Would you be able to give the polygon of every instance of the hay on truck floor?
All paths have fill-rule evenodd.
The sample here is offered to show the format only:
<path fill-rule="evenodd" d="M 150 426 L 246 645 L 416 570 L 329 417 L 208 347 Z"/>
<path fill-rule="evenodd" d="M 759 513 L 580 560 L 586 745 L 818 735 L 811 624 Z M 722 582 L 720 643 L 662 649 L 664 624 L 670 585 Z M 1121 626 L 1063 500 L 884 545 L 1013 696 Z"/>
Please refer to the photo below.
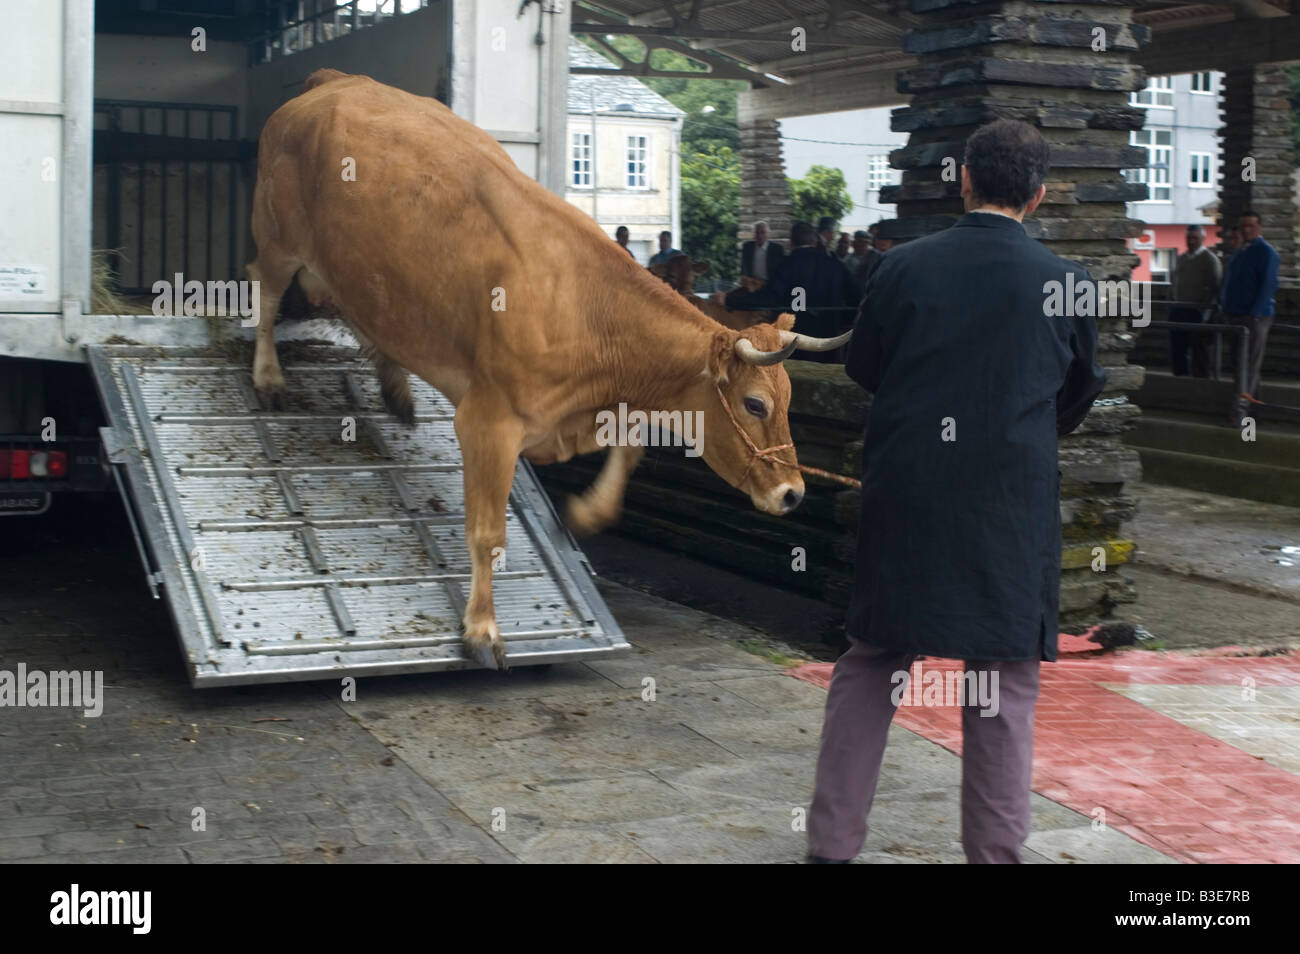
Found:
<path fill-rule="evenodd" d="M 103 249 L 92 250 L 91 314 L 118 315 L 151 314 L 149 303 L 152 299 L 147 296 L 123 296 L 119 290 L 119 279 L 107 262 L 109 254 L 115 252 L 121 255 L 121 250 Z"/>

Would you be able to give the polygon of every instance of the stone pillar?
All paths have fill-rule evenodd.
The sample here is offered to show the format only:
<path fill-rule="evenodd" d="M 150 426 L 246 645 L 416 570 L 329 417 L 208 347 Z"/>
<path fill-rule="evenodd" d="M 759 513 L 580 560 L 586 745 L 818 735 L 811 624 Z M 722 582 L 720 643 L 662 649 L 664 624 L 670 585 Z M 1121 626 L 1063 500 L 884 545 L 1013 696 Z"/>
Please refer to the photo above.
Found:
<path fill-rule="evenodd" d="M 1224 124 L 1220 130 L 1222 152 L 1218 224 L 1222 234 L 1236 224 L 1242 211 L 1252 209 L 1262 216 L 1264 237 L 1279 252 L 1281 285 L 1300 285 L 1300 269 L 1297 264 L 1295 188 L 1291 106 L 1285 70 L 1272 63 L 1228 72 L 1224 75 L 1221 108 Z"/>
<path fill-rule="evenodd" d="M 971 0 L 910 0 L 910 8 L 923 23 L 904 37 L 904 50 L 918 55 L 918 67 L 899 73 L 896 87 L 912 99 L 893 113 L 892 129 L 910 133 L 908 145 L 891 154 L 892 166 L 903 170 L 901 184 L 882 191 L 881 202 L 897 202 L 899 218 L 881 224 L 881 235 L 903 242 L 948 227 L 961 214 L 960 167 L 966 139 L 978 126 L 1002 117 L 1035 123 L 1051 146 L 1052 162 L 1044 204 L 1025 224 L 1027 231 L 1061 256 L 1079 262 L 1098 279 L 1127 279 L 1137 260 L 1125 240 L 1140 234 L 1142 223 L 1127 218 L 1125 203 L 1145 197 L 1147 187 L 1124 182 L 1119 170 L 1146 165 L 1145 151 L 1129 145 L 1129 132 L 1143 126 L 1143 110 L 1128 105 L 1129 92 L 1145 85 L 1144 74 L 1128 57 L 1147 36 L 1146 28 L 1132 23 L 1132 8 L 1123 1 L 1088 4 L 1018 0 L 977 4 Z M 1134 338 L 1128 319 L 1100 320 L 1101 361 L 1110 369 L 1107 390 L 1080 430 L 1061 441 L 1063 558 L 1060 617 L 1063 630 L 1077 632 L 1096 622 L 1114 621 L 1117 604 L 1133 599 L 1132 585 L 1120 573 L 1134 546 L 1122 529 L 1135 507 L 1123 488 L 1141 475 L 1137 452 L 1121 444 L 1121 434 L 1133 425 L 1140 411 L 1126 397 L 1142 383 L 1142 368 L 1125 363 Z"/>
<path fill-rule="evenodd" d="M 787 246 L 792 224 L 792 201 L 786 178 L 779 126 L 777 120 L 747 120 L 742 117 L 739 123 L 740 151 L 742 170 L 738 227 L 738 244 L 750 239 L 755 221 L 769 222 L 771 238 Z"/>

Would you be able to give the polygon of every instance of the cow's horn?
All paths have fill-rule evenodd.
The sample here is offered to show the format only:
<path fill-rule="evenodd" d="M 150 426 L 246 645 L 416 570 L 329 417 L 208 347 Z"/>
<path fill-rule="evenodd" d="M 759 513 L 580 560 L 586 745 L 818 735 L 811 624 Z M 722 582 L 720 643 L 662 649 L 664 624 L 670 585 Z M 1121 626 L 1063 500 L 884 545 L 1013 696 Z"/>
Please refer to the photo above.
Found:
<path fill-rule="evenodd" d="M 770 352 L 758 349 L 749 339 L 742 337 L 737 339 L 735 349 L 742 361 L 753 365 L 764 366 L 778 364 L 790 356 L 798 346 L 797 336 L 795 336 L 779 350 Z"/>
<path fill-rule="evenodd" d="M 794 333 L 796 350 L 819 352 L 831 351 L 845 345 L 851 338 L 854 331 L 850 330 L 834 338 L 820 338 Z"/>

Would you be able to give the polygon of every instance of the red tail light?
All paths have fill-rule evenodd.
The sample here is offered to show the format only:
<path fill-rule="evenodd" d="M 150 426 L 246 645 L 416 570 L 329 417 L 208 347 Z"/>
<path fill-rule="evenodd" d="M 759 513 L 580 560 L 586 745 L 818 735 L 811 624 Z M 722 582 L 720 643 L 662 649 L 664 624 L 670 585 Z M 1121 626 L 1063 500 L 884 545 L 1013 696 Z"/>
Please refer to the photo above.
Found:
<path fill-rule="evenodd" d="M 23 450 L 0 450 L 0 479 L 25 480 L 35 478 L 66 478 L 68 474 L 68 457 L 65 451 Z"/>
<path fill-rule="evenodd" d="M 21 479 L 30 479 L 30 452 L 25 450 L 13 450 L 11 451 L 0 451 L 0 478 Z"/>

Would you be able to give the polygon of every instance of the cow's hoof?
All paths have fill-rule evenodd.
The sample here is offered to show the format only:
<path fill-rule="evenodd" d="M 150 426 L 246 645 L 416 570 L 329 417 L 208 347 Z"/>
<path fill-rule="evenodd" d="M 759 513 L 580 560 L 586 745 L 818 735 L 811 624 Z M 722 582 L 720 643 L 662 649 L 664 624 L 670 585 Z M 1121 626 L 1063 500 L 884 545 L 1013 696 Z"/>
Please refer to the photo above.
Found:
<path fill-rule="evenodd" d="M 270 384 L 256 388 L 256 393 L 262 408 L 268 411 L 281 411 L 285 409 L 285 399 L 286 389 L 284 384 L 281 380 L 278 384 Z"/>
<path fill-rule="evenodd" d="M 403 425 L 408 428 L 416 428 L 416 418 L 414 404 L 409 391 L 405 395 L 381 388 L 381 397 L 386 409 Z"/>
<path fill-rule="evenodd" d="M 508 668 L 506 661 L 504 642 L 499 635 L 491 635 L 485 634 L 478 638 L 473 638 L 467 635 L 464 639 L 463 644 L 466 655 L 487 669 L 503 671 Z"/>
<path fill-rule="evenodd" d="M 584 496 L 571 495 L 567 500 L 565 518 L 566 525 L 578 536 L 592 536 L 602 531 L 614 521 L 599 508 L 595 506 Z"/>

